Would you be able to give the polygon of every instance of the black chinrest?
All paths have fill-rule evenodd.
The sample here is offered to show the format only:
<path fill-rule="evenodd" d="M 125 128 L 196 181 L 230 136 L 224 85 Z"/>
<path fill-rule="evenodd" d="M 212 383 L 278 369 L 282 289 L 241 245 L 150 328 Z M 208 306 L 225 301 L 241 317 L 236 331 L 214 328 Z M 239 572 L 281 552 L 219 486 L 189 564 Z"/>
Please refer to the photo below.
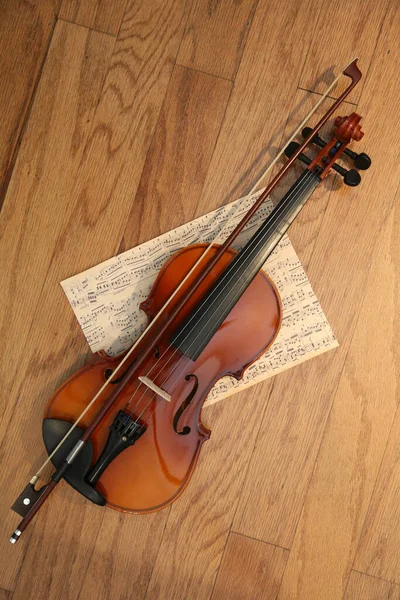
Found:
<path fill-rule="evenodd" d="M 85 481 L 85 477 L 91 465 L 93 453 L 92 443 L 88 440 L 66 473 L 64 478 L 73 488 L 95 504 L 102 506 L 106 505 L 106 498 Z M 72 426 L 70 422 L 59 419 L 47 418 L 43 420 L 42 431 L 43 437 L 47 452 L 50 454 Z M 83 429 L 76 427 L 61 448 L 56 453 L 52 459 L 52 463 L 56 468 L 60 467 L 64 459 L 83 434 Z"/>

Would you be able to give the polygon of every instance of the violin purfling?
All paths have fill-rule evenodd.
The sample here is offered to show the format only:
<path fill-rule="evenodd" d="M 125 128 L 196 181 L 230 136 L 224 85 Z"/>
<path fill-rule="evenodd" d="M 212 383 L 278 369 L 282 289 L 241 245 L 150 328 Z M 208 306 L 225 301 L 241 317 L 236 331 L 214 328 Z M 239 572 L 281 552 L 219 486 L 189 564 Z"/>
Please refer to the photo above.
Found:
<path fill-rule="evenodd" d="M 287 161 L 232 232 L 222 244 L 196 244 L 182 249 L 170 258 L 160 271 L 148 298 L 140 306 L 149 318 L 149 325 L 132 347 L 122 356 L 111 358 L 103 352 L 95 354 L 90 362 L 65 381 L 48 402 L 43 418 L 43 436 L 48 458 L 19 496 L 11 508 L 23 518 L 9 540 L 14 544 L 62 478 L 92 503 L 131 513 L 146 514 L 166 507 L 179 497 L 191 478 L 203 443 L 210 437 L 210 431 L 201 424 L 201 408 L 215 382 L 227 375 L 240 379 L 246 369 L 273 344 L 282 323 L 282 307 L 277 287 L 261 268 L 313 192 L 331 171 L 339 172 L 348 186 L 357 186 L 361 179 L 359 171 L 369 167 L 371 161 L 365 153 L 357 154 L 346 147 L 352 140 L 361 140 L 360 116 L 355 113 L 336 119 L 333 135 L 326 143 L 318 133 L 362 77 L 355 59 L 341 73 L 351 81 L 346 89 L 314 127 L 302 129 L 304 141 L 300 144 L 291 139 L 284 149 Z M 305 169 L 240 252 L 232 251 L 231 244 L 297 158 L 306 165 Z M 50 460 L 56 468 L 49 482 L 36 489 L 40 473 Z M 347 170 L 336 161 L 346 153 L 357 168 Z M 303 152 L 310 143 L 319 148 L 312 159 Z"/>

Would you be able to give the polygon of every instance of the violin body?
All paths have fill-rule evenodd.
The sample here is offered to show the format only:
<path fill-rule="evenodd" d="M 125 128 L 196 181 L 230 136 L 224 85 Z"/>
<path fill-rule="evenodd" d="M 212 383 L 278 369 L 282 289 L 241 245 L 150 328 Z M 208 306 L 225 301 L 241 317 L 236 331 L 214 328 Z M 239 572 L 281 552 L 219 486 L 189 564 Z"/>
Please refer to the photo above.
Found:
<path fill-rule="evenodd" d="M 93 462 L 95 463 L 106 443 L 110 427 L 119 409 L 146 424 L 145 433 L 132 445 L 119 454 L 106 468 L 96 483 L 96 488 L 106 499 L 108 506 L 125 512 L 148 513 L 166 507 L 178 497 L 189 481 L 195 467 L 203 442 L 209 438 L 211 432 L 201 424 L 201 408 L 210 390 L 217 380 L 227 375 L 240 379 L 245 369 L 267 350 L 278 334 L 282 318 L 281 302 L 276 287 L 264 272 L 259 272 L 199 357 L 193 361 L 170 345 L 170 335 L 188 315 L 237 254 L 228 248 L 177 319 L 172 323 L 147 360 L 141 364 L 135 376 L 119 395 L 117 402 L 104 419 L 104 426 L 95 430 L 90 439 L 93 449 Z M 123 358 L 119 357 L 112 359 L 100 353 L 94 355 L 93 360 L 68 379 L 55 393 L 48 403 L 44 415 L 46 419 L 60 419 L 74 423 L 97 391 Z M 205 244 L 186 247 L 173 256 L 160 271 L 148 299 L 141 306 L 151 321 L 178 286 L 204 251 Z M 155 373 L 151 380 L 171 397 L 169 401 L 140 383 L 138 376 Z M 94 417 L 99 407 L 92 406 L 78 425 L 84 430 Z M 190 279 L 171 302 L 176 304 L 191 283 Z M 99 400 L 100 404 L 106 400 L 113 386 L 109 384 Z M 209 261 L 218 250 L 216 245 L 209 254 Z"/>

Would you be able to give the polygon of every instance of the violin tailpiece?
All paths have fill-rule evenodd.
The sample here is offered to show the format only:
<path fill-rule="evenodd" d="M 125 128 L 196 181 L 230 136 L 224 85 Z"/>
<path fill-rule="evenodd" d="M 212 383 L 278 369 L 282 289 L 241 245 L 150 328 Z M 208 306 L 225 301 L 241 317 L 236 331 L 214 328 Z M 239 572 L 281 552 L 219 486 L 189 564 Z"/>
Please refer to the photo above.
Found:
<path fill-rule="evenodd" d="M 86 481 L 91 485 L 94 486 L 102 474 L 109 465 L 122 451 L 131 446 L 143 435 L 147 427 L 145 423 L 132 414 L 130 415 L 120 410 L 110 427 L 109 436 L 102 452 L 98 459 L 86 477 Z"/>

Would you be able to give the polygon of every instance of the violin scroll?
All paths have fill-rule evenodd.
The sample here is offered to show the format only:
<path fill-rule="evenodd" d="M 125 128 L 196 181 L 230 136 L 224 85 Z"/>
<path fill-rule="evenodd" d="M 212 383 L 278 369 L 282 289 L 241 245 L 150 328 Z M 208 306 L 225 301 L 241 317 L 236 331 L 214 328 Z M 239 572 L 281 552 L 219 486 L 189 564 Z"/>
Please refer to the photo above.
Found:
<path fill-rule="evenodd" d="M 336 138 L 344 143 L 350 143 L 351 140 L 360 141 L 364 135 L 360 125 L 361 116 L 354 112 L 348 116 L 342 117 L 339 116 L 335 119 L 334 124 L 337 129 L 336 132 Z"/>
<path fill-rule="evenodd" d="M 365 153 L 357 153 L 348 148 L 344 149 L 344 154 L 352 159 L 357 170 L 367 170 L 371 165 L 371 160 L 369 156 Z M 326 143 L 318 134 L 313 137 L 312 142 L 322 148 L 326 146 Z M 305 127 L 302 131 L 303 138 L 308 138 L 312 131 L 310 127 Z"/>
<path fill-rule="evenodd" d="M 335 129 L 334 133 L 328 142 L 324 141 L 317 133 L 310 139 L 310 142 L 320 147 L 321 149 L 315 158 L 311 159 L 302 153 L 296 157 L 302 162 L 306 164 L 308 169 L 318 175 L 322 181 L 332 169 L 342 175 L 345 184 L 352 187 L 357 186 L 361 181 L 361 177 L 357 170 L 367 170 L 371 164 L 371 159 L 367 154 L 363 153 L 357 154 L 346 147 L 353 140 L 358 141 L 362 139 L 364 135 L 360 124 L 361 116 L 354 112 L 347 116 L 342 117 L 338 116 L 334 121 Z M 355 169 L 348 170 L 335 163 L 343 154 L 349 156 L 354 162 Z M 293 142 L 285 149 L 286 156 L 290 158 L 299 148 L 300 144 Z M 311 127 L 307 127 L 302 130 L 302 138 L 309 139 L 313 131 Z"/>

